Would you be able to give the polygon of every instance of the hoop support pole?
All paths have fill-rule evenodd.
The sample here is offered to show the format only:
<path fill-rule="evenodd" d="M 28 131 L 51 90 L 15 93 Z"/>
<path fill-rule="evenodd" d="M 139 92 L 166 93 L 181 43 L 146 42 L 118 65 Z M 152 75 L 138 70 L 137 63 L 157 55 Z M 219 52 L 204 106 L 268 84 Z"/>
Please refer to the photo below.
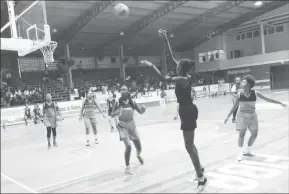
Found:
<path fill-rule="evenodd" d="M 25 10 L 19 15 L 15 16 L 15 18 L 11 20 L 7 23 L 1 28 L 1 33 L 5 30 L 10 26 L 12 22 L 16 22 L 19 18 L 27 12 L 33 7 L 40 2 L 38 1 L 36 1 L 33 3 Z"/>

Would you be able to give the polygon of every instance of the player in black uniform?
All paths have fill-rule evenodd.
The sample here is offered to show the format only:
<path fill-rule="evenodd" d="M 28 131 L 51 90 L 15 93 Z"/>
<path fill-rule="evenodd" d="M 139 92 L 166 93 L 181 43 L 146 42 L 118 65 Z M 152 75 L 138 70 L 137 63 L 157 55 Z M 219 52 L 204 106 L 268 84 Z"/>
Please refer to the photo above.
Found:
<path fill-rule="evenodd" d="M 116 101 L 115 98 L 116 100 L 116 96 L 113 92 L 112 94 L 110 94 L 107 100 L 107 106 L 108 114 L 108 118 L 111 128 L 111 132 L 114 132 L 115 131 L 115 127 L 117 124 L 117 119 L 116 117 L 112 118 L 111 115 L 114 105 Z"/>
<path fill-rule="evenodd" d="M 28 105 L 29 104 L 26 104 L 24 112 L 24 120 L 26 125 L 28 125 L 28 121 L 26 120 L 31 119 L 32 119 L 31 111 Z"/>
<path fill-rule="evenodd" d="M 186 149 L 190 157 L 196 171 L 198 184 L 198 188 L 199 192 L 203 191 L 203 190 L 207 184 L 207 179 L 204 175 L 204 170 L 201 166 L 197 149 L 195 146 L 194 141 L 195 134 L 194 132 L 197 127 L 198 111 L 197 107 L 193 103 L 191 95 L 192 80 L 190 75 L 187 73 L 194 71 L 195 65 L 193 61 L 189 59 L 182 59 L 178 61 L 173 57 L 173 53 L 166 34 L 166 31 L 162 30 L 159 30 L 159 33 L 163 38 L 166 42 L 170 52 L 170 54 L 174 61 L 177 66 L 176 71 L 178 75 L 174 77 L 168 76 L 163 76 L 159 70 L 155 65 L 150 62 L 145 60 L 140 62 L 146 65 L 152 67 L 155 71 L 164 81 L 176 83 L 175 92 L 179 106 L 179 114 L 181 122 L 181 129 L 183 132 L 183 136 L 185 144 Z"/>

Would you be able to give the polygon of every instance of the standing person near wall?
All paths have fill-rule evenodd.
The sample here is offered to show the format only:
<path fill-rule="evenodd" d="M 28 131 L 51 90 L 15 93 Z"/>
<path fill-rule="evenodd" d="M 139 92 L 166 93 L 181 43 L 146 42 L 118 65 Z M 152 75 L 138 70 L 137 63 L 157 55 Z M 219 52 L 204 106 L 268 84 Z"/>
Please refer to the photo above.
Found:
<path fill-rule="evenodd" d="M 238 93 L 241 89 L 241 79 L 240 77 L 236 77 L 235 79 L 235 83 L 232 87 L 231 89 L 232 97 L 233 104 L 235 104 L 237 100 L 237 95 Z M 238 105 L 236 109 L 233 113 L 232 123 L 236 123 L 236 117 L 238 110 Z"/>

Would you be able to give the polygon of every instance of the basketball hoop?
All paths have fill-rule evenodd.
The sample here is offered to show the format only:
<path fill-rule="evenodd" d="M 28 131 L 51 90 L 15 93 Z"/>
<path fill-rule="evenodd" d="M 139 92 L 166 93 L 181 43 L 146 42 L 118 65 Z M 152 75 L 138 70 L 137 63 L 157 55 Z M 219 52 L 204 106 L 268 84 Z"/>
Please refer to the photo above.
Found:
<path fill-rule="evenodd" d="M 41 48 L 40 49 L 44 57 L 44 62 L 46 63 L 50 63 L 54 62 L 54 58 L 53 56 L 54 50 L 55 50 L 57 46 L 57 42 L 53 41 L 51 41 L 48 45 Z"/>

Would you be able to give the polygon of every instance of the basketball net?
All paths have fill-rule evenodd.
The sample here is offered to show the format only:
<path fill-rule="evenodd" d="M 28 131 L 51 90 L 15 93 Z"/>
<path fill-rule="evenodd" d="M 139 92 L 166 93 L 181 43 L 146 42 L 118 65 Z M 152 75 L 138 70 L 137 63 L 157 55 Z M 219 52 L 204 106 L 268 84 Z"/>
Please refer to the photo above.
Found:
<path fill-rule="evenodd" d="M 44 62 L 47 63 L 53 63 L 54 61 L 53 53 L 57 46 L 57 42 L 53 41 L 52 41 L 49 43 L 50 44 L 41 48 L 40 49 L 44 57 Z"/>

